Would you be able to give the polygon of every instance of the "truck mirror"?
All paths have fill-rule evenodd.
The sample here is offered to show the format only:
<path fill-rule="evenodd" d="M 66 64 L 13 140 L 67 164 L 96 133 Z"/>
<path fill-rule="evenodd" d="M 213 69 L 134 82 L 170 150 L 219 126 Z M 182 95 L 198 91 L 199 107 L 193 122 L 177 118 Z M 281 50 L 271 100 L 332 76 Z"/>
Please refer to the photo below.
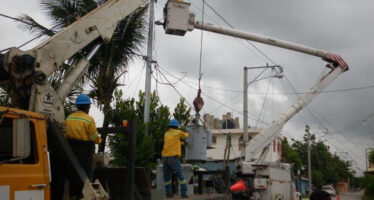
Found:
<path fill-rule="evenodd" d="M 30 123 L 28 119 L 29 118 L 22 118 L 18 119 L 13 119 L 13 158 L 23 158 L 28 157 L 31 151 L 30 130 Z"/>

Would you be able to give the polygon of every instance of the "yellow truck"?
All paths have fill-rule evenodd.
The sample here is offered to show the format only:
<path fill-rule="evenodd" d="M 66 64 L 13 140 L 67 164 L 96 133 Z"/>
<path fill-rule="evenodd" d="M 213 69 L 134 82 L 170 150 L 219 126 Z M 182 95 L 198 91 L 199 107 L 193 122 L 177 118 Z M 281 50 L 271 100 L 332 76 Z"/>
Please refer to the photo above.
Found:
<path fill-rule="evenodd" d="M 2 200 L 15 199 L 37 200 L 50 198 L 50 189 L 51 175 L 49 154 L 48 150 L 46 120 L 44 115 L 19 109 L 0 107 L 0 196 Z"/>

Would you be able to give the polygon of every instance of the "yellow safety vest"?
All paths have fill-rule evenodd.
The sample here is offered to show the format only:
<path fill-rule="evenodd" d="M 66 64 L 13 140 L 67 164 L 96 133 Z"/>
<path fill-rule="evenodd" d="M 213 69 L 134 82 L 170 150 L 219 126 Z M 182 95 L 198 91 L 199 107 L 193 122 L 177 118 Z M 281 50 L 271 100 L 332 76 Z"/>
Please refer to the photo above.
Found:
<path fill-rule="evenodd" d="M 93 118 L 84 112 L 82 111 L 76 111 L 68 116 L 65 121 L 66 125 L 66 132 L 67 138 L 71 139 L 75 139 L 85 141 L 92 141 L 96 143 L 97 144 L 101 143 L 101 138 L 96 128 L 95 122 Z"/>
<path fill-rule="evenodd" d="M 181 157 L 181 143 L 180 139 L 184 139 L 189 137 L 189 134 L 186 132 L 179 130 L 171 128 L 169 128 L 167 132 L 164 135 L 164 144 L 162 152 L 162 157 L 167 157 L 176 156 Z"/>

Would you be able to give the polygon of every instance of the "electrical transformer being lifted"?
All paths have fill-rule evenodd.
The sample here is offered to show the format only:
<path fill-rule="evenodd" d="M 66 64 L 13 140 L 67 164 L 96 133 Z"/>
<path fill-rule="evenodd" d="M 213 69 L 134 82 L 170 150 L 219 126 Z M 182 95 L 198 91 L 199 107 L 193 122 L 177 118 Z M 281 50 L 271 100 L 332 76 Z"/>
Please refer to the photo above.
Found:
<path fill-rule="evenodd" d="M 259 134 L 249 141 L 245 141 L 245 158 L 236 166 L 237 173 L 244 180 L 246 187 L 243 188 L 239 196 L 246 198 L 252 198 L 258 200 L 296 200 L 295 186 L 292 174 L 292 168 L 289 164 L 283 163 L 265 163 L 264 159 L 268 152 L 271 142 L 280 135 L 280 132 L 286 123 L 297 113 L 311 102 L 316 96 L 336 79 L 339 75 L 348 70 L 348 65 L 339 55 L 325 51 L 290 42 L 240 31 L 233 29 L 205 23 L 197 21 L 195 21 L 195 15 L 189 12 L 190 3 L 169 0 L 164 9 L 164 23 L 158 22 L 159 25 L 163 25 L 166 33 L 175 35 L 184 36 L 187 31 L 192 31 L 194 28 L 243 39 L 258 42 L 307 54 L 321 58 L 327 62 L 326 67 L 331 69 L 324 74 L 319 79 L 309 91 L 298 99 L 296 103 L 283 113 Z M 253 157 L 260 152 L 260 156 L 256 161 Z"/>

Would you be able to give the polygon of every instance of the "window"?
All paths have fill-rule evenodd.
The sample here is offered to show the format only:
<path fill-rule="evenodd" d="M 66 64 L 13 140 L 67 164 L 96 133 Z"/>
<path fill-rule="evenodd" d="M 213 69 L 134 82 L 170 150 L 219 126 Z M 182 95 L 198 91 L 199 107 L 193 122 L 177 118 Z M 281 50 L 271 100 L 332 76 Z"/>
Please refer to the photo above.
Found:
<path fill-rule="evenodd" d="M 243 136 L 242 134 L 239 138 L 238 145 L 238 150 L 241 150 L 242 146 L 241 144 L 243 143 Z"/>
<path fill-rule="evenodd" d="M 233 120 L 227 119 L 229 120 L 225 120 L 222 124 L 222 129 L 234 129 L 235 128 L 235 124 Z"/>
<path fill-rule="evenodd" d="M 0 125 L 0 162 L 3 162 L 7 160 L 14 159 L 13 154 L 13 118 L 7 118 L 5 117 Z M 6 163 L 11 164 L 33 164 L 37 162 L 36 141 L 34 124 L 30 121 L 30 136 L 31 141 L 30 145 L 31 149 L 30 154 L 29 156 L 20 160 L 6 162 Z"/>
<path fill-rule="evenodd" d="M 212 136 L 212 144 L 216 144 L 217 142 L 217 136 Z"/>

